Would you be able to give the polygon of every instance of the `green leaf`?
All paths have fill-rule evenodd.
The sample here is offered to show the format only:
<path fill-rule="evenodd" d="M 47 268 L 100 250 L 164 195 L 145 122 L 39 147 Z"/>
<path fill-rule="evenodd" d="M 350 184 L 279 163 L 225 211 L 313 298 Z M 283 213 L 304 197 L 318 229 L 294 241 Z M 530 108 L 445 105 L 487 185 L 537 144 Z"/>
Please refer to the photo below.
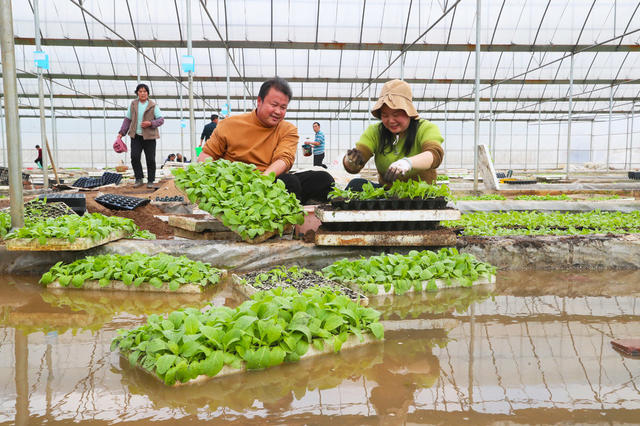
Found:
<path fill-rule="evenodd" d="M 372 323 L 367 326 L 368 328 L 377 339 L 383 339 L 384 337 L 384 328 L 382 324 L 378 322 L 374 323 Z"/>
<path fill-rule="evenodd" d="M 189 315 L 184 321 L 185 328 L 186 334 L 194 334 L 198 332 L 200 328 L 201 324 L 200 322 L 195 315 Z"/>
<path fill-rule="evenodd" d="M 336 314 L 330 314 L 326 319 L 323 328 L 326 330 L 331 331 L 339 327 L 343 324 L 345 323 L 345 322 L 341 316 Z"/>
<path fill-rule="evenodd" d="M 149 279 L 149 284 L 155 287 L 156 288 L 161 288 L 163 285 L 163 281 L 156 277 L 152 277 L 154 278 Z"/>
<path fill-rule="evenodd" d="M 84 279 L 82 275 L 76 275 L 72 278 L 71 283 L 74 287 L 79 288 L 83 285 L 85 280 Z"/>
<path fill-rule="evenodd" d="M 220 372 L 224 365 L 223 362 L 223 351 L 213 351 L 205 360 L 201 362 L 200 367 L 203 373 L 210 377 L 214 377 Z"/>
<path fill-rule="evenodd" d="M 166 373 L 173 365 L 178 356 L 170 354 L 165 354 L 158 358 L 156 362 L 156 372 L 161 375 Z"/>

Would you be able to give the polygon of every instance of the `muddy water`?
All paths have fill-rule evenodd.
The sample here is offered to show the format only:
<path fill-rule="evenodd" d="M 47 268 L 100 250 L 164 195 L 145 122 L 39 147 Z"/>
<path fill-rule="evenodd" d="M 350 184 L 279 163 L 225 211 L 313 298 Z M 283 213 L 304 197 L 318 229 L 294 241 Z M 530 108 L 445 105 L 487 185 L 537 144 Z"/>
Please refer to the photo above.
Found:
<path fill-rule="evenodd" d="M 227 286 L 205 296 L 101 293 L 70 290 L 54 292 L 38 289 L 33 278 L 0 276 L 0 423 L 35 424 L 46 422 L 88 422 L 92 424 L 135 423 L 217 422 L 298 424 L 513 423 L 523 424 L 566 423 L 637 423 L 640 418 L 640 360 L 625 358 L 609 346 L 611 338 L 640 337 L 640 272 L 593 273 L 501 272 L 494 288 L 454 289 L 432 294 L 384 298 L 372 301 L 395 331 L 388 331 L 384 342 L 276 368 L 218 379 L 199 386 L 170 389 L 123 363 L 108 349 L 117 329 L 141 325 L 146 315 L 171 311 L 182 306 L 205 306 L 209 300 L 218 305 L 234 306 L 242 302 Z M 445 329 L 423 329 L 436 318 Z"/>

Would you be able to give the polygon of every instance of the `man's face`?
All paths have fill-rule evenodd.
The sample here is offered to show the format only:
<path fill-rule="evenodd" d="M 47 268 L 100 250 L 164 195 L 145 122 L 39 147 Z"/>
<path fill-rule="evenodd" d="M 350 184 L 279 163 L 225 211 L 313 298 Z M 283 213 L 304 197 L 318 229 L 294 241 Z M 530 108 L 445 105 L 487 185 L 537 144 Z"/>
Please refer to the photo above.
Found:
<path fill-rule="evenodd" d="M 316 133 L 319 132 L 320 128 L 320 126 L 316 123 L 314 123 L 313 126 L 314 133 L 315 131 Z"/>
<path fill-rule="evenodd" d="M 148 98 L 148 91 L 144 88 L 140 88 L 137 92 L 138 97 L 140 102 L 146 102 Z"/>
<path fill-rule="evenodd" d="M 278 123 L 284 119 L 289 101 L 289 98 L 283 93 L 271 87 L 264 99 L 258 97 L 257 106 L 257 116 L 260 122 L 267 127 L 275 127 Z"/>

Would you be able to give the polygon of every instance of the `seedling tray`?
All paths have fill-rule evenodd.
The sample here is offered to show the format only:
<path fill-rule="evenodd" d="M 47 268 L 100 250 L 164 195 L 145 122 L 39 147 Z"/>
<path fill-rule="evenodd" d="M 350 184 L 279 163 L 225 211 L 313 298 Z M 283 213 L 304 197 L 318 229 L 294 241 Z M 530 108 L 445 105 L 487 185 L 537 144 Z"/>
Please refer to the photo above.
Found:
<path fill-rule="evenodd" d="M 180 387 L 201 384 L 216 379 L 242 373 L 248 372 L 246 365 L 243 361 L 241 369 L 232 368 L 226 364 L 218 374 L 212 377 L 205 375 L 201 375 L 185 383 L 176 381 L 176 383 L 170 387 Z M 362 342 L 357 336 L 352 335 L 342 344 L 341 351 L 363 346 L 371 343 L 384 342 L 381 339 L 377 339 L 370 334 L 363 334 Z M 324 350 L 320 351 L 311 344 L 306 354 L 300 357 L 300 361 L 320 355 L 334 354 L 333 345 L 329 344 L 325 344 Z M 148 371 L 136 365 L 134 369 L 152 377 L 156 380 L 163 384 L 165 383 L 157 374 Z M 128 360 L 129 352 L 120 352 L 120 360 L 127 365 L 131 365 Z"/>
<path fill-rule="evenodd" d="M 358 290 L 357 291 L 345 285 L 324 279 L 324 278 L 317 276 L 312 277 L 312 283 L 307 276 L 299 280 L 295 280 L 283 282 L 282 281 L 275 284 L 270 283 L 266 284 L 264 288 L 258 288 L 249 283 L 261 272 L 248 274 L 245 278 L 232 273 L 232 278 L 233 288 L 248 299 L 259 291 L 266 290 L 276 287 L 295 287 L 300 292 L 308 288 L 316 286 L 326 286 L 334 288 L 341 291 L 354 301 L 359 301 L 360 305 L 368 307 L 369 299 Z M 247 279 L 246 284 L 242 279 Z"/>
<path fill-rule="evenodd" d="M 431 210 L 367 210 L 363 211 L 347 210 L 328 210 L 322 207 L 316 209 L 316 215 L 323 223 L 328 222 L 387 222 L 410 221 L 431 221 L 454 220 L 459 220 L 461 217 L 460 211 L 453 209 Z"/>
<path fill-rule="evenodd" d="M 438 210 L 446 208 L 447 200 L 443 197 L 435 197 L 437 198 L 417 199 L 382 199 L 360 200 L 342 200 L 336 199 L 331 201 L 331 205 L 334 209 L 347 210 Z"/>
<path fill-rule="evenodd" d="M 451 279 L 451 284 L 448 286 L 445 280 L 436 279 L 435 281 L 438 291 L 455 288 L 464 287 L 460 281 L 455 279 Z M 472 286 L 494 284 L 496 281 L 495 274 L 490 277 L 482 277 L 472 283 Z M 394 295 L 393 283 L 389 291 L 385 291 L 384 285 L 378 285 L 378 291 L 377 295 L 371 294 L 367 297 L 373 297 L 390 295 Z M 355 283 L 346 283 L 355 290 L 361 291 L 359 285 Z M 416 291 L 414 287 L 412 287 L 403 294 L 412 293 Z M 425 289 L 428 281 L 423 281 L 422 285 Z M 422 290 L 426 292 L 431 290 Z"/>
<path fill-rule="evenodd" d="M 510 185 L 517 185 L 532 184 L 536 184 L 537 182 L 537 180 L 508 180 L 504 179 L 503 182 Z"/>
<path fill-rule="evenodd" d="M 76 251 L 85 250 L 105 244 L 109 242 L 121 239 L 129 235 L 125 230 L 115 230 L 108 237 L 95 241 L 89 238 L 78 238 L 72 244 L 65 239 L 55 238 L 48 239 L 47 243 L 43 245 L 40 244 L 37 238 L 31 239 L 26 239 L 22 238 L 5 240 L 7 251 Z"/>
<path fill-rule="evenodd" d="M 436 247 L 455 246 L 457 241 L 457 236 L 453 230 L 444 230 L 440 228 L 430 231 L 372 231 L 368 232 L 362 231 L 328 231 L 323 224 L 315 234 L 315 244 L 319 246 L 393 246 Z"/>
<path fill-rule="evenodd" d="M 640 172 L 629 171 L 628 174 L 629 179 L 636 180 L 640 180 Z"/>
<path fill-rule="evenodd" d="M 168 283 L 163 283 L 163 286 L 158 288 L 151 285 L 147 282 L 143 282 L 137 287 L 134 285 L 127 285 L 123 282 L 119 280 L 112 280 L 107 286 L 100 286 L 99 281 L 95 280 L 86 280 L 81 287 L 75 287 L 72 285 L 62 286 L 57 280 L 47 285 L 47 289 L 80 290 L 120 291 L 153 292 L 165 293 L 200 294 L 219 284 L 210 284 L 204 287 L 196 284 L 185 284 L 174 290 L 169 289 Z M 226 271 L 220 276 L 220 281 L 225 277 Z"/>
<path fill-rule="evenodd" d="M 104 172 L 100 179 L 101 179 L 101 185 L 105 185 L 112 184 L 118 185 L 121 181 L 122 179 L 122 175 L 118 173 L 108 172 Z"/>
<path fill-rule="evenodd" d="M 142 198 L 127 196 L 112 194 L 104 194 L 95 198 L 95 201 L 110 209 L 115 210 L 133 210 L 141 206 L 148 204 L 150 200 L 146 198 Z"/>
<path fill-rule="evenodd" d="M 37 197 L 40 199 L 46 199 L 46 203 L 54 203 L 61 202 L 65 204 L 71 208 L 75 213 L 79 215 L 83 215 L 86 211 L 86 199 L 85 194 L 74 192 L 56 192 L 52 193 L 41 194 Z"/>

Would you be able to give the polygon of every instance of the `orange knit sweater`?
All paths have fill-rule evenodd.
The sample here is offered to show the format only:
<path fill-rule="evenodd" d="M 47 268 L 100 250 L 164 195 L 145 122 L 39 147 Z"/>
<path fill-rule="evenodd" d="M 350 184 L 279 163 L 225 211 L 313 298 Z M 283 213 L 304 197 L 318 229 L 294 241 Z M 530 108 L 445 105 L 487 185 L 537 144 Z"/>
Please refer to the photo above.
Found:
<path fill-rule="evenodd" d="M 214 161 L 221 158 L 232 161 L 239 161 L 255 165 L 260 171 L 264 171 L 269 165 L 279 159 L 283 160 L 287 165 L 287 170 L 291 167 L 295 159 L 297 145 L 299 139 L 297 129 L 292 123 L 281 121 L 276 127 L 265 127 L 258 119 L 255 111 L 230 117 L 220 121 L 218 125 L 203 147 L 203 153 L 210 155 Z"/>

